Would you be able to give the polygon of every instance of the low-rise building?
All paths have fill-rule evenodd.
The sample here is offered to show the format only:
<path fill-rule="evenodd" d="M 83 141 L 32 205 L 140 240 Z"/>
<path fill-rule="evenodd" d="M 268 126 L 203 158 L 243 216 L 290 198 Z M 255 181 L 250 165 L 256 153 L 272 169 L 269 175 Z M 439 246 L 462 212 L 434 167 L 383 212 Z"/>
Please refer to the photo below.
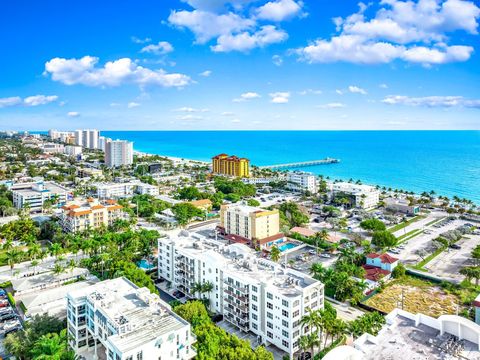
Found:
<path fill-rule="evenodd" d="M 338 182 L 334 183 L 329 183 L 328 186 L 332 194 L 332 197 L 339 196 L 344 196 L 348 198 L 352 206 L 359 207 L 366 209 L 372 208 L 378 205 L 380 192 L 375 187 L 367 185 L 351 183 L 347 182 Z"/>
<path fill-rule="evenodd" d="M 139 183 L 138 185 L 137 183 L 136 192 L 139 194 L 147 194 L 152 196 L 156 196 L 159 195 L 159 189 L 157 185 L 153 185 L 144 183 Z"/>
<path fill-rule="evenodd" d="M 260 337 L 262 343 L 268 345 L 272 344 L 288 354 L 292 355 L 299 350 L 299 339 L 302 334 L 301 318 L 311 309 L 322 309 L 324 305 L 324 287 L 322 283 L 305 274 L 257 256 L 255 251 L 243 244 L 238 243 L 227 245 L 207 239 L 197 234 L 182 233 L 174 238 L 158 238 L 158 276 L 167 280 L 173 288 L 182 292 L 190 298 L 196 297 L 194 290 L 195 284 L 212 283 L 211 291 L 202 295 L 207 297 L 212 311 L 223 314 L 224 319 L 245 333 L 252 332 Z"/>
<path fill-rule="evenodd" d="M 415 205 L 410 205 L 408 200 L 404 199 L 390 198 L 386 198 L 388 199 L 384 199 L 384 201 L 386 209 L 396 212 L 405 213 L 403 214 L 410 215 L 417 215 L 420 211 L 420 207 Z"/>
<path fill-rule="evenodd" d="M 59 221 L 64 231 L 70 233 L 75 233 L 104 226 L 110 226 L 118 219 L 125 219 L 125 214 L 122 209 L 122 206 L 111 200 L 107 200 L 102 203 L 95 199 L 90 198 L 86 200 L 79 199 L 66 204 L 62 207 L 62 211 L 59 216 L 60 220 Z"/>
<path fill-rule="evenodd" d="M 207 199 L 203 199 L 199 200 L 191 201 L 189 203 L 199 209 L 206 212 L 210 212 L 212 209 L 212 204 L 211 200 Z"/>
<path fill-rule="evenodd" d="M 420 313 L 415 314 L 399 309 L 395 309 L 385 317 L 387 323 L 376 336 L 366 333 L 355 340 L 352 345 L 336 348 L 325 355 L 324 360 L 366 360 L 389 359 L 460 359 L 480 360 L 480 326 L 468 319 L 455 315 L 445 315 L 435 318 Z"/>
<path fill-rule="evenodd" d="M 60 205 L 65 203 L 67 201 L 70 190 L 53 182 L 46 182 L 42 180 L 41 181 L 26 183 L 17 183 L 11 186 L 14 207 L 15 206 L 18 210 L 29 206 L 30 211 L 33 212 L 41 211 L 46 200 L 56 199 L 56 203 Z"/>
<path fill-rule="evenodd" d="M 44 143 L 41 148 L 44 153 L 53 154 L 64 153 L 64 146 L 63 144 L 53 143 Z"/>
<path fill-rule="evenodd" d="M 83 168 L 77 167 L 76 172 L 77 177 L 81 178 L 102 177 L 103 177 L 103 171 L 100 169 L 88 167 Z"/>
<path fill-rule="evenodd" d="M 118 198 L 122 198 L 134 196 L 138 183 L 131 182 L 121 183 L 113 183 L 97 183 L 93 185 L 97 190 L 97 197 L 101 199 Z"/>
<path fill-rule="evenodd" d="M 256 207 L 249 206 L 242 204 L 237 203 L 233 204 L 222 205 L 220 211 L 220 223 L 219 228 L 220 232 L 229 237 L 230 241 L 248 243 L 252 246 L 257 246 L 261 247 L 270 246 L 277 241 L 283 241 L 284 236 L 280 231 L 280 227 L 279 214 L 278 210 L 266 210 Z"/>
<path fill-rule="evenodd" d="M 294 191 L 301 192 L 305 192 L 307 191 L 313 194 L 317 193 L 318 190 L 317 185 L 317 180 L 314 174 L 306 172 L 296 171 L 292 172 L 288 172 L 286 178 L 287 184 L 287 188 Z"/>
<path fill-rule="evenodd" d="M 69 156 L 76 157 L 82 154 L 82 148 L 81 146 L 71 145 L 67 145 L 64 147 L 64 151 L 65 155 Z"/>
<path fill-rule="evenodd" d="M 67 326 L 69 337 L 69 344 L 77 356 L 87 359 L 126 360 L 180 359 L 185 360 L 193 358 L 196 354 L 192 345 L 195 341 L 195 337 L 191 332 L 190 324 L 170 310 L 170 306 L 146 288 L 139 288 L 127 279 L 122 277 L 103 281 L 89 287 L 69 292 L 67 296 Z"/>

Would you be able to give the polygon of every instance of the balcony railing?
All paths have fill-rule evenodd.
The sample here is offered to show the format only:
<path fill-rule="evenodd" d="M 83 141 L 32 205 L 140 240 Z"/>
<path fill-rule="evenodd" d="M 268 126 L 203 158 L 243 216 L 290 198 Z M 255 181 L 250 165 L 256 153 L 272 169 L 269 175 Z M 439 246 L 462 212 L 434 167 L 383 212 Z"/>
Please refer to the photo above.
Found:
<path fill-rule="evenodd" d="M 225 278 L 224 283 L 225 284 L 242 292 L 246 294 L 249 290 L 247 286 L 243 286 L 241 285 L 239 286 L 237 285 L 233 282 L 228 282 Z"/>
<path fill-rule="evenodd" d="M 240 295 L 233 291 L 227 289 L 223 291 L 228 295 L 230 295 L 244 303 L 248 303 L 249 299 L 248 296 Z"/>

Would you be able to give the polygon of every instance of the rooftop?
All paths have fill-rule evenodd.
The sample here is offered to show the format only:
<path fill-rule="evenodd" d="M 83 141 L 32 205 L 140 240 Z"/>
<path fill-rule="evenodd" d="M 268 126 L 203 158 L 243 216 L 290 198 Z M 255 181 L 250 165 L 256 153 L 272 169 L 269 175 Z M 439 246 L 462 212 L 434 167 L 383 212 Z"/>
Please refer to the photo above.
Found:
<path fill-rule="evenodd" d="M 463 344 L 463 351 L 453 351 L 456 348 L 453 336 L 447 333 L 440 335 L 440 331 L 434 328 L 421 323 L 415 327 L 415 321 L 396 313 L 395 317 L 391 315 L 389 324 L 384 327 L 376 337 L 366 334 L 364 335 L 355 342 L 360 341 L 360 345 L 355 347 L 363 351 L 365 360 L 383 360 L 388 359 L 395 360 L 408 359 L 413 360 L 436 359 L 465 359 L 476 360 L 480 359 L 480 352 L 477 345 L 465 340 L 458 342 Z"/>
<path fill-rule="evenodd" d="M 196 234 L 191 235 L 187 232 L 181 232 L 177 237 L 169 239 L 174 243 L 180 254 L 193 255 L 197 258 L 211 264 L 213 260 L 228 272 L 226 274 L 246 283 L 256 282 L 266 284 L 267 287 L 271 287 L 273 292 L 279 292 L 286 296 L 294 296 L 298 295 L 307 287 L 318 282 L 309 276 L 293 269 L 283 268 L 281 265 L 259 256 L 254 250 L 243 244 L 236 243 L 229 245 L 222 244 L 213 240 L 207 240 L 203 236 Z"/>
<path fill-rule="evenodd" d="M 42 288 L 42 289 L 47 288 L 56 284 L 68 281 L 73 278 L 77 277 L 82 276 L 88 277 L 90 274 L 88 270 L 83 268 L 74 268 L 74 269 L 65 271 L 65 272 L 58 274 L 54 274 L 53 271 L 48 272 L 32 276 L 15 279 L 12 279 L 12 286 L 15 292 L 37 291 L 37 289 Z"/>
<path fill-rule="evenodd" d="M 73 299 L 85 296 L 90 301 L 106 315 L 111 323 L 117 326 L 126 325 L 126 329 L 122 332 L 109 337 L 108 341 L 120 351 L 124 353 L 156 339 L 160 336 L 190 325 L 171 311 L 169 305 L 162 301 L 157 295 L 153 294 L 146 288 L 139 288 L 125 278 L 106 280 L 86 288 L 72 291 L 68 296 Z"/>

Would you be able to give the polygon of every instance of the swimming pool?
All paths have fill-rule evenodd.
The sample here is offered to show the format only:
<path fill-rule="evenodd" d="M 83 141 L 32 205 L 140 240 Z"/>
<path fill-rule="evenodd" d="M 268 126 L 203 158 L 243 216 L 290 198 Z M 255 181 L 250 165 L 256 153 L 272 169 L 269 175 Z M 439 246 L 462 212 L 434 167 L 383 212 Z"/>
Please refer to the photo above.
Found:
<path fill-rule="evenodd" d="M 149 261 L 145 259 L 143 259 L 138 262 L 137 261 L 137 266 L 142 269 L 146 270 L 150 270 L 154 268 L 155 267 L 154 264 Z"/>
<path fill-rule="evenodd" d="M 297 245 L 293 243 L 289 243 L 291 242 L 284 244 L 280 246 L 279 245 L 279 250 L 283 252 L 291 249 L 296 247 Z"/>

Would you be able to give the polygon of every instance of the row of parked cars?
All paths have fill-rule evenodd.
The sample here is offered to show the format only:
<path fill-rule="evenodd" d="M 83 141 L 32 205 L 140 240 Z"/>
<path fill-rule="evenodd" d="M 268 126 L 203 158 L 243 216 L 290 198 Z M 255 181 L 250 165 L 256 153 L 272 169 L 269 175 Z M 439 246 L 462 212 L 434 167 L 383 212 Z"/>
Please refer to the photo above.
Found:
<path fill-rule="evenodd" d="M 11 333 L 22 329 L 21 323 L 17 314 L 10 304 L 8 298 L 7 294 L 4 289 L 0 289 L 0 331 L 5 336 Z"/>

